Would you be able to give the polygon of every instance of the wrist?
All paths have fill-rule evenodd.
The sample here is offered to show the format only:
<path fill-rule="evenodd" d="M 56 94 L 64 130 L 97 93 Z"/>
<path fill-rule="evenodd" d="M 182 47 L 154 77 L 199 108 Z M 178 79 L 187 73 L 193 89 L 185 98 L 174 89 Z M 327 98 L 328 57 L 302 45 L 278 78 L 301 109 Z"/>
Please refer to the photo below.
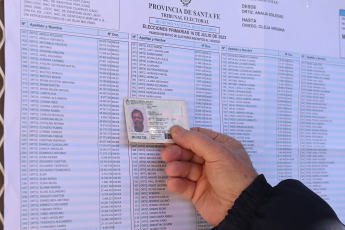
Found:
<path fill-rule="evenodd" d="M 272 188 L 267 182 L 263 174 L 258 176 L 248 188 L 244 190 L 235 202 L 233 206 L 228 212 L 228 214 L 222 222 L 218 226 L 216 229 L 220 230 L 225 229 L 229 229 L 229 225 L 230 226 L 234 227 L 230 229 L 250 229 L 254 216 L 256 210 L 262 205 L 263 201 L 267 196 L 270 192 Z"/>

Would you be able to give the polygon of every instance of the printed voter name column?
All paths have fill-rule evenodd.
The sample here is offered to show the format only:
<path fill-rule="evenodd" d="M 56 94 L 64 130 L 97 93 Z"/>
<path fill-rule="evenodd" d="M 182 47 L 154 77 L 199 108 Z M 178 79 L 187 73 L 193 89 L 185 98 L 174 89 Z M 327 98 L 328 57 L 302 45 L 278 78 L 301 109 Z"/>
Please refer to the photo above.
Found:
<path fill-rule="evenodd" d="M 22 223 L 23 229 L 66 229 L 77 228 L 100 229 L 100 215 L 109 210 L 101 211 L 103 207 L 100 203 L 107 197 L 108 204 L 115 204 L 114 200 L 118 200 L 118 192 L 114 192 L 112 186 L 108 186 L 109 191 L 100 192 L 104 184 L 111 185 L 119 181 L 118 177 L 110 179 L 99 173 L 105 171 L 112 176 L 117 167 L 118 147 L 115 140 L 115 145 L 111 145 L 111 159 L 117 158 L 112 163 L 106 162 L 101 162 L 103 156 L 109 153 L 102 145 L 98 146 L 98 141 L 109 140 L 109 134 L 103 135 L 99 123 L 109 124 L 108 114 L 101 114 L 98 109 L 102 108 L 102 112 L 107 112 L 111 109 L 111 137 L 117 136 L 118 128 L 115 123 L 118 118 L 117 107 L 112 105 L 120 104 L 116 94 L 122 92 L 115 92 L 109 107 L 108 98 L 99 97 L 100 89 L 105 97 L 109 96 L 109 89 L 119 82 L 107 79 L 108 73 L 112 76 L 116 75 L 117 67 L 126 64 L 113 65 L 113 59 L 102 53 L 96 39 L 67 35 L 22 30 L 22 90 L 23 107 L 22 112 L 22 133 L 21 146 L 27 146 L 27 150 L 21 152 L 22 162 Z M 105 60 L 106 68 L 115 69 L 110 71 L 98 63 L 101 56 Z M 119 51 L 111 47 L 110 57 L 119 55 Z M 112 215 L 123 211 L 114 206 L 111 211 Z M 125 203 L 127 199 L 123 196 L 122 208 L 129 210 Z M 125 48 L 129 45 L 125 44 L 121 52 L 128 53 Z M 111 219 L 111 227 L 115 224 L 115 219 Z M 126 193 L 125 182 L 122 188 Z M 128 169 L 128 160 L 125 165 Z"/>
<path fill-rule="evenodd" d="M 302 64 L 300 114 L 300 178 L 306 185 L 325 199 L 337 210 L 341 211 L 344 207 L 343 190 L 344 192 L 344 171 L 341 165 L 344 165 L 344 145 L 345 135 L 343 131 L 345 127 L 345 121 L 344 117 L 345 109 L 345 100 L 343 90 L 345 86 L 344 80 L 345 64 L 342 59 L 336 59 L 326 58 L 309 55 L 302 55 Z M 336 186 L 336 190 L 332 189 Z M 345 212 L 340 215 L 345 215 Z"/>
<path fill-rule="evenodd" d="M 266 174 L 273 182 L 277 182 L 286 178 L 298 178 L 297 173 L 292 173 L 297 171 L 298 164 L 297 139 L 298 99 L 299 75 L 299 62 L 289 58 L 294 57 L 298 58 L 298 55 L 290 53 L 275 51 L 255 49 L 246 49 L 232 48 L 239 51 L 248 50 L 252 53 L 261 56 L 233 54 L 223 54 L 222 59 L 222 88 L 224 132 L 236 137 L 243 143 L 254 162 L 255 167 Z M 262 56 L 262 54 L 267 54 L 267 56 Z M 266 168 L 266 164 L 271 166 Z"/>
<path fill-rule="evenodd" d="M 99 39 L 98 44 L 99 86 L 99 159 L 100 181 L 100 221 L 101 229 L 129 229 L 131 225 L 130 210 L 130 187 L 129 168 L 127 139 L 125 135 L 122 131 L 125 130 L 122 101 L 122 97 L 127 96 L 128 88 L 128 43 L 110 40 Z"/>
<path fill-rule="evenodd" d="M 66 41 L 61 35 L 22 30 L 22 37 L 21 44 L 23 49 L 22 54 L 22 100 L 22 113 L 21 115 L 22 125 L 26 122 L 27 126 L 21 126 L 21 146 L 27 146 L 27 151 L 21 151 L 21 160 L 27 160 L 27 166 L 21 163 L 21 176 L 22 186 L 26 180 L 28 185 L 21 188 L 22 215 L 21 225 L 22 229 L 37 229 L 41 228 L 50 229 L 65 229 L 72 221 L 71 217 L 65 214 L 68 208 L 71 200 L 71 194 L 65 189 L 69 182 L 64 179 L 71 173 L 70 163 L 71 162 L 67 155 L 68 148 L 72 147 L 70 146 L 68 138 L 64 133 L 64 128 L 69 126 L 69 121 L 64 112 L 68 106 L 67 99 L 71 89 L 76 82 L 64 78 L 62 69 L 73 72 L 75 65 L 67 65 L 64 60 Z M 28 127 L 25 134 L 25 127 Z"/>
<path fill-rule="evenodd" d="M 168 192 L 165 183 L 167 177 L 164 171 L 165 163 L 160 160 L 160 152 L 163 147 L 162 145 L 135 145 L 131 144 L 131 150 L 133 169 L 135 229 L 196 229 L 195 218 L 195 210 L 190 202 L 187 201 L 175 194 Z M 132 51 L 131 96 L 141 98 L 174 99 L 186 100 L 190 113 L 194 100 L 194 50 L 170 47 L 156 44 L 136 43 L 132 43 Z"/>
<path fill-rule="evenodd" d="M 263 154 L 264 128 L 264 85 L 265 81 L 264 76 L 263 57 L 251 56 L 238 54 L 222 53 L 222 88 L 223 132 L 238 139 L 245 146 L 247 151 L 251 156 L 254 162 L 258 158 L 258 154 Z"/>

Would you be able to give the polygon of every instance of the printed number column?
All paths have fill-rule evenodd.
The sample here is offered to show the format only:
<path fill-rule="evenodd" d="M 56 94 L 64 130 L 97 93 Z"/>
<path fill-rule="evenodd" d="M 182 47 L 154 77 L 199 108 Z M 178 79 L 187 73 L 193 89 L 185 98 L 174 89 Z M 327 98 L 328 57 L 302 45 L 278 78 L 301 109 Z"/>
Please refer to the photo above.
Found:
<path fill-rule="evenodd" d="M 298 166 L 298 150 L 297 133 L 298 129 L 297 125 L 298 119 L 298 103 L 295 103 L 298 101 L 299 79 L 299 61 L 288 59 L 279 58 L 278 61 L 277 95 L 277 107 L 276 134 L 277 140 L 276 144 L 277 150 L 277 178 L 279 182 L 285 179 L 293 178 L 297 178 Z"/>
<path fill-rule="evenodd" d="M 128 229 L 130 225 L 130 215 L 123 215 L 129 211 L 130 201 L 128 150 L 125 146 L 125 140 L 121 133 L 124 130 L 123 123 L 122 97 L 127 95 L 127 87 L 124 81 L 128 79 L 128 43 L 109 40 L 99 40 L 98 44 L 99 62 L 99 156 L 100 178 L 100 215 L 101 229 Z"/>
<path fill-rule="evenodd" d="M 218 131 L 220 130 L 219 91 L 219 55 L 220 54 L 206 51 L 195 50 L 194 55 L 194 76 L 195 102 L 195 107 L 194 111 L 195 115 L 194 126 L 206 128 Z M 196 221 L 197 229 L 199 230 L 206 229 L 210 228 L 209 224 L 202 218 L 200 214 L 196 211 L 197 216 Z"/>
<path fill-rule="evenodd" d="M 28 109 L 29 90 L 28 86 L 29 82 L 29 52 L 28 35 L 27 31 L 21 31 L 22 53 L 22 83 L 21 115 L 21 131 L 20 148 L 21 182 L 21 229 L 24 230 L 29 229 L 28 221 L 29 221 L 29 198 L 28 175 L 28 124 L 29 120 L 28 117 L 29 113 Z"/>
<path fill-rule="evenodd" d="M 134 229 L 142 229 L 141 222 L 142 218 L 141 211 L 141 196 L 140 198 L 141 190 L 141 182 L 142 178 L 140 178 L 143 172 L 138 170 L 143 170 L 139 163 L 139 151 L 142 147 L 140 145 L 132 144 L 131 147 L 132 174 L 133 178 L 132 187 L 133 185 L 133 190 L 132 194 L 133 198 L 133 212 L 134 216 L 132 217 L 134 226 Z M 130 91 L 130 95 L 135 98 L 138 97 L 139 83 L 138 85 L 139 67 L 138 43 L 132 43 L 131 54 L 131 76 L 130 85 L 131 83 Z"/>
<path fill-rule="evenodd" d="M 112 206 L 110 202 L 111 196 L 112 175 L 113 171 L 112 165 L 111 136 L 111 130 L 112 126 L 111 121 L 111 94 L 108 94 L 111 88 L 111 84 L 107 82 L 110 77 L 110 72 L 107 71 L 107 59 L 108 55 L 107 44 L 107 40 L 98 40 L 99 68 L 99 145 L 98 143 L 99 151 L 100 182 L 100 215 L 101 229 L 105 229 L 109 228 L 112 224 Z"/>
<path fill-rule="evenodd" d="M 132 166 L 133 188 L 133 196 L 132 200 L 133 204 L 134 215 L 132 218 L 134 222 L 134 229 L 140 229 L 140 184 L 139 175 L 138 148 L 139 146 L 135 144 L 132 144 L 131 147 Z"/>
<path fill-rule="evenodd" d="M 224 133 L 228 133 L 230 132 L 229 128 L 230 128 L 229 124 L 230 120 L 229 111 L 229 106 L 228 99 L 229 101 L 228 94 L 229 96 L 228 84 L 228 80 L 229 76 L 228 71 L 228 55 L 226 54 L 222 54 L 222 58 L 221 61 L 222 65 L 221 69 L 222 77 L 221 84 L 222 88 L 221 92 L 222 94 L 221 98 L 222 104 L 222 117 L 223 123 L 222 121 L 223 131 Z"/>
<path fill-rule="evenodd" d="M 237 126 L 236 117 L 235 90 L 235 86 L 239 78 L 239 73 L 234 70 L 238 68 L 238 61 L 237 57 L 229 54 L 223 53 L 222 56 L 222 99 L 221 97 L 222 103 L 223 130 L 224 133 L 232 136 L 236 134 L 236 130 Z"/>
<path fill-rule="evenodd" d="M 137 81 L 138 77 L 138 43 L 132 43 L 132 49 L 131 53 L 132 57 L 131 78 L 131 97 L 137 98 L 138 83 Z"/>
<path fill-rule="evenodd" d="M 195 115 L 194 126 L 206 128 L 216 130 L 220 130 L 219 105 L 219 57 L 218 53 L 214 53 L 205 51 L 195 51 L 195 73 L 194 71 L 195 79 Z"/>

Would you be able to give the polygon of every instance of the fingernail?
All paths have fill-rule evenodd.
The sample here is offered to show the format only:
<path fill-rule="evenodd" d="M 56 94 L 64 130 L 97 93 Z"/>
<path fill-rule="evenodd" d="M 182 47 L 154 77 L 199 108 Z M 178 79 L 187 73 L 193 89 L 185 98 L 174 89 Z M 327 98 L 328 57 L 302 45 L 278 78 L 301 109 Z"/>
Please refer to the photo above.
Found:
<path fill-rule="evenodd" d="M 181 134 L 179 133 L 183 132 L 184 129 L 180 126 L 176 125 L 177 126 L 172 127 L 171 132 L 174 132 L 176 134 Z"/>

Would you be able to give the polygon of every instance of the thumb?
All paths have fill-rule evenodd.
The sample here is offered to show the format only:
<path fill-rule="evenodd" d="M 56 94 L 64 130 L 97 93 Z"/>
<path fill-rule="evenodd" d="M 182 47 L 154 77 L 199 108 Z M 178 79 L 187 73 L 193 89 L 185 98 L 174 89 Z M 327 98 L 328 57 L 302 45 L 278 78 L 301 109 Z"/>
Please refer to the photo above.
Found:
<path fill-rule="evenodd" d="M 173 139 L 175 143 L 184 148 L 190 150 L 199 156 L 203 158 L 207 162 L 212 162 L 220 160 L 224 157 L 222 156 L 229 151 L 226 147 L 216 142 L 209 137 L 199 132 L 191 131 L 185 129 L 180 126 L 174 126 L 171 130 L 171 134 Z"/>

